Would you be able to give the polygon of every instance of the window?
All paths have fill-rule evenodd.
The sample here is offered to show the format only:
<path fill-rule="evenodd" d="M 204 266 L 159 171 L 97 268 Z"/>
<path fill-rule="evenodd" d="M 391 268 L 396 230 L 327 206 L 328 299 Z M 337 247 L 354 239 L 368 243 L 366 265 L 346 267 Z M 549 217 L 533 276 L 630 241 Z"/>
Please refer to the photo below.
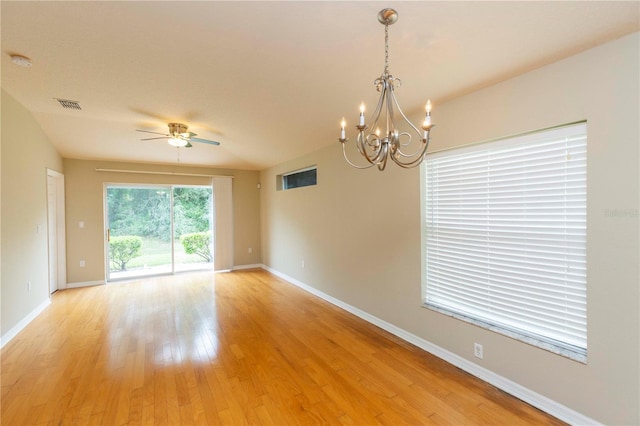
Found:
<path fill-rule="evenodd" d="M 586 363 L 587 338 L 586 313 L 586 122 L 427 155 L 425 171 L 425 251 L 424 300 L 425 306 Z"/>
<path fill-rule="evenodd" d="M 291 172 L 277 176 L 277 186 L 278 190 L 285 190 L 308 186 L 312 186 L 317 184 L 317 169 L 316 165 L 311 167 Z"/>

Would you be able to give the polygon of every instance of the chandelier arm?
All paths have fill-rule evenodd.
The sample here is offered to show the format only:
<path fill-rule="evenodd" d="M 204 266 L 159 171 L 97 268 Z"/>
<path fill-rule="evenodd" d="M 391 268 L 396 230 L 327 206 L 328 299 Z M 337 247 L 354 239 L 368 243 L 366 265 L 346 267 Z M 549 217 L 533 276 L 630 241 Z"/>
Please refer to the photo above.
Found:
<path fill-rule="evenodd" d="M 381 142 L 381 147 L 379 151 L 377 152 L 376 157 L 371 160 L 376 164 L 380 164 L 379 163 L 384 160 L 386 161 L 386 157 L 388 152 L 388 146 L 389 146 L 388 142 L 382 141 Z"/>
<path fill-rule="evenodd" d="M 387 95 L 386 104 L 387 112 L 386 116 L 387 126 L 386 130 L 388 135 L 392 130 L 397 129 L 394 117 L 394 112 L 392 100 L 395 100 L 394 90 L 392 82 L 389 86 L 389 92 Z"/>
<path fill-rule="evenodd" d="M 384 149 L 384 154 L 380 160 L 376 162 L 379 171 L 383 171 L 386 167 L 387 161 L 389 156 L 388 153 L 388 143 L 384 143 L 383 145 Z"/>
<path fill-rule="evenodd" d="M 356 142 L 356 146 L 358 150 L 359 153 L 363 156 L 367 157 L 364 144 L 362 138 L 362 132 L 361 132 L 357 135 Z"/>
<path fill-rule="evenodd" d="M 367 147 L 370 147 L 374 152 L 378 150 L 373 144 L 368 141 L 368 137 L 363 136 L 365 135 L 362 131 L 358 133 L 356 145 L 360 153 L 369 163 L 373 163 L 372 159 L 367 151 Z"/>
<path fill-rule="evenodd" d="M 371 158 L 367 151 L 367 147 L 368 147 L 375 152 L 379 151 L 379 140 L 377 144 L 372 142 L 368 140 L 370 136 L 374 136 L 374 141 L 376 138 L 372 133 L 365 137 L 363 131 L 358 133 L 356 145 L 360 154 L 364 156 L 371 163 Z"/>
<path fill-rule="evenodd" d="M 411 158 L 418 154 L 419 150 L 416 150 L 416 152 L 412 154 L 408 154 L 401 151 L 401 147 L 406 147 L 410 146 L 412 142 L 412 138 L 410 133 L 408 132 L 403 132 L 398 135 L 398 142 L 397 147 L 398 147 L 396 151 L 398 155 L 406 158 Z M 401 142 L 400 139 L 402 136 L 406 136 L 409 138 L 408 142 L 404 143 Z"/>
<path fill-rule="evenodd" d="M 370 134 L 365 137 L 361 131 L 359 136 L 362 141 L 362 149 L 361 154 L 372 164 L 376 164 L 380 162 L 380 160 L 384 154 L 384 149 L 385 143 L 378 136 L 374 134 Z M 366 150 L 364 143 L 372 148 L 374 156 L 370 155 Z M 371 136 L 374 142 L 372 143 L 368 141 Z"/>
<path fill-rule="evenodd" d="M 406 116 L 402 110 L 392 90 L 391 95 L 391 97 L 398 110 L 405 121 L 405 122 L 409 124 L 410 127 L 414 129 L 414 130 L 418 135 L 421 140 L 423 139 L 420 134 L 420 132 L 416 126 L 411 123 L 411 122 Z"/>
<path fill-rule="evenodd" d="M 416 133 L 418 140 L 423 141 L 423 147 L 420 153 L 414 160 L 407 163 L 400 161 L 400 158 L 393 157 L 394 162 L 402 167 L 409 168 L 417 166 L 422 161 L 425 156 L 429 143 L 430 137 L 430 133 L 431 132 L 427 131 L 427 139 L 423 138 L 420 132 L 416 126 L 411 123 L 402 110 L 400 106 L 394 93 L 391 91 L 391 97 L 398 110 L 405 121 Z M 399 148 L 398 151 L 400 156 L 407 157 L 412 157 L 417 154 L 417 152 L 413 154 L 404 154 Z"/>
<path fill-rule="evenodd" d="M 387 97 L 387 90 L 388 84 L 385 78 L 382 76 L 375 81 L 376 86 L 379 87 L 380 95 L 378 102 L 374 111 L 371 117 L 373 121 L 371 128 L 373 132 L 375 132 L 375 128 L 380 116 L 384 104 Z"/>
<path fill-rule="evenodd" d="M 423 142 L 424 146 L 421 153 L 418 157 L 412 161 L 407 163 L 402 162 L 398 159 L 392 156 L 392 160 L 398 165 L 406 169 L 415 167 L 419 165 L 423 160 L 426 155 L 427 147 L 428 149 L 430 139 L 430 135 L 427 135 L 426 142 Z"/>
<path fill-rule="evenodd" d="M 366 137 L 364 131 L 359 134 L 362 135 L 362 146 L 364 150 L 367 146 L 373 151 L 378 153 L 383 142 L 383 140 L 378 133 L 369 133 Z M 376 121 L 374 124 L 378 123 Z"/>
<path fill-rule="evenodd" d="M 357 169 L 367 169 L 373 166 L 374 165 L 373 163 L 367 164 L 369 165 L 361 166 L 357 165 L 350 161 L 346 154 L 345 143 L 342 143 L 343 156 L 349 165 Z"/>
<path fill-rule="evenodd" d="M 423 149 L 420 145 L 420 143 L 417 144 L 418 148 L 412 153 L 408 153 L 402 152 L 401 147 L 409 147 L 412 143 L 412 135 L 408 132 L 403 132 L 398 135 L 398 142 L 396 151 L 398 155 L 406 158 L 412 158 L 420 154 Z M 406 136 L 410 139 L 405 143 L 401 143 L 400 140 L 401 136 Z M 424 145 L 424 139 L 421 135 L 417 135 L 419 136 L 419 141 Z"/>
<path fill-rule="evenodd" d="M 366 148 L 365 145 L 369 147 L 374 151 L 378 151 L 381 143 L 380 137 L 376 134 L 372 133 L 370 133 L 366 136 L 364 136 L 364 132 L 359 133 L 362 135 L 363 139 L 363 148 Z"/>

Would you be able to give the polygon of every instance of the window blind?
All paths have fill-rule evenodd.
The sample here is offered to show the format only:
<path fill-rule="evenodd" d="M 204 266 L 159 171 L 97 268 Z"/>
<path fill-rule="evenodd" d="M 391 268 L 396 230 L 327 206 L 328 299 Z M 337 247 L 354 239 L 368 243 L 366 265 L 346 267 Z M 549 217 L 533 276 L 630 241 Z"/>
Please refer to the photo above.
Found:
<path fill-rule="evenodd" d="M 586 277 L 586 122 L 430 155 L 426 158 L 426 274 L 425 303 L 458 315 L 584 354 L 587 346 Z"/>

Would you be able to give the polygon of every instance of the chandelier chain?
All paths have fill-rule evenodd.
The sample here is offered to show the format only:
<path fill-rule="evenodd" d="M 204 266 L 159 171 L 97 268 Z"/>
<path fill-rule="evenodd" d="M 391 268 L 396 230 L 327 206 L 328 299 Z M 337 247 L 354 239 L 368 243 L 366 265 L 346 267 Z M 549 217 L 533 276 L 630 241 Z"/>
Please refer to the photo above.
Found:
<path fill-rule="evenodd" d="M 385 25 L 385 61 L 384 74 L 387 75 L 389 74 L 388 63 L 389 52 L 388 45 L 388 25 Z"/>

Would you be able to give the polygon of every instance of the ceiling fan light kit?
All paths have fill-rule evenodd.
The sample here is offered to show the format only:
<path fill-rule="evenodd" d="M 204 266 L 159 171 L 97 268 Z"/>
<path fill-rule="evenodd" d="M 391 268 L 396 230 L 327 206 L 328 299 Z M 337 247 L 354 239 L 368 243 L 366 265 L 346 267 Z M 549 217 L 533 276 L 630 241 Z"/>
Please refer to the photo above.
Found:
<path fill-rule="evenodd" d="M 372 124 L 367 126 L 365 119 L 365 108 L 364 101 L 360 106 L 360 114 L 358 123 L 355 127 L 358 131 L 356 146 L 361 156 L 366 160 L 367 164 L 361 166 L 350 161 L 347 155 L 345 147 L 347 140 L 345 128 L 347 122 L 342 118 L 339 141 L 342 145 L 343 155 L 348 164 L 355 168 L 365 169 L 376 165 L 380 171 L 384 170 L 389 158 L 399 166 L 403 168 L 410 168 L 418 166 L 425 158 L 430 139 L 430 132 L 434 125 L 431 121 L 431 102 L 427 101 L 425 118 L 420 127 L 422 132 L 410 122 L 400 107 L 395 95 L 395 89 L 401 85 L 401 80 L 392 76 L 389 72 L 388 47 L 388 27 L 397 21 L 398 15 L 394 9 L 385 8 L 378 13 L 378 21 L 385 26 L 385 57 L 383 74 L 373 82 L 380 95 L 377 105 L 372 116 L 369 120 Z M 396 122 L 395 111 L 400 115 L 401 119 Z M 398 123 L 405 127 L 406 131 L 399 129 Z M 417 143 L 412 142 L 413 136 L 417 136 Z M 385 131 L 381 133 L 380 126 L 384 126 Z"/>
<path fill-rule="evenodd" d="M 169 138 L 168 141 L 169 144 L 176 147 L 185 147 L 188 143 L 185 139 L 175 138 Z"/>

